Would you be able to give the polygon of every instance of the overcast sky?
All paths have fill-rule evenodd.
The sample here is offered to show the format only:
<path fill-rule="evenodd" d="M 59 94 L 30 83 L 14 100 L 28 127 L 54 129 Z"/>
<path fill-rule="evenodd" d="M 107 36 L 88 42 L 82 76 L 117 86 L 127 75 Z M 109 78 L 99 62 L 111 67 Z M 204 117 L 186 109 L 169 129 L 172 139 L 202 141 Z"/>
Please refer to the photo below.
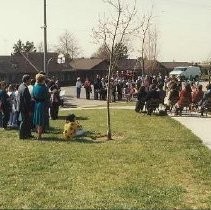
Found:
<path fill-rule="evenodd" d="M 142 9 L 146 10 L 154 4 L 154 22 L 156 23 L 159 33 L 159 46 L 160 52 L 159 57 L 160 61 L 204 61 L 211 58 L 211 0 L 137 0 L 137 6 L 140 13 Z M 90 57 L 96 50 L 98 46 L 94 45 L 91 36 L 91 29 L 96 26 L 99 18 L 107 9 L 105 3 L 101 0 L 47 0 L 47 11 L 48 41 L 49 45 L 53 46 L 58 43 L 58 37 L 67 30 L 74 34 L 78 41 L 83 53 L 83 57 Z M 6 55 L 11 53 L 13 45 L 20 39 L 25 42 L 28 41 L 33 41 L 36 47 L 43 39 L 43 31 L 41 27 L 43 24 L 43 0 L 0 0 L 0 50 L 0 55 Z"/>

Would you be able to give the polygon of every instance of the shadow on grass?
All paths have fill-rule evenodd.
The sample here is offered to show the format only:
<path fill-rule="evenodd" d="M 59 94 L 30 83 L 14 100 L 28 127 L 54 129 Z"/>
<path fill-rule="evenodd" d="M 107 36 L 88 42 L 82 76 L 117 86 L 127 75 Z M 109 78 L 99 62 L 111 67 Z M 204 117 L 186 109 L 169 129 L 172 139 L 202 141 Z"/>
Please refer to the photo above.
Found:
<path fill-rule="evenodd" d="M 90 144 L 91 143 L 103 143 L 106 141 L 100 140 L 97 139 L 100 137 L 105 135 L 94 133 L 96 132 L 87 131 L 84 135 L 78 136 L 68 140 L 66 140 L 63 138 L 62 137 L 62 132 L 56 133 L 59 134 L 58 136 L 47 136 L 41 139 L 43 140 L 40 141 L 53 142 L 66 142 L 70 143 L 71 142 L 88 143 Z M 49 132 L 54 134 L 56 134 L 53 132 Z M 58 130 L 56 129 L 58 132 L 59 130 L 58 128 Z"/>
<path fill-rule="evenodd" d="M 151 115 L 146 112 L 148 111 L 144 111 L 136 113 L 139 114 L 142 116 L 151 117 L 151 116 L 164 117 L 168 117 L 168 114 L 164 113 L 160 113 L 156 112 L 151 113 Z"/>
<path fill-rule="evenodd" d="M 50 127 L 48 131 L 46 132 L 49 134 L 61 134 L 63 131 L 63 129 L 55 127 Z"/>
<path fill-rule="evenodd" d="M 68 103 L 64 103 L 63 107 L 61 108 L 77 108 L 78 106 L 79 105 Z"/>
<path fill-rule="evenodd" d="M 88 120 L 90 118 L 81 116 L 76 116 L 76 120 Z M 59 115 L 58 120 L 64 120 L 65 122 L 66 116 L 60 116 Z"/>
<path fill-rule="evenodd" d="M 175 115 L 173 114 L 168 116 L 174 117 L 172 118 L 176 117 L 174 118 L 181 117 L 196 118 L 206 118 L 204 119 L 208 118 L 211 118 L 211 116 L 209 115 L 206 116 L 206 115 L 201 116 L 200 114 L 194 113 L 189 114 L 191 113 L 182 113 L 182 115 Z"/>

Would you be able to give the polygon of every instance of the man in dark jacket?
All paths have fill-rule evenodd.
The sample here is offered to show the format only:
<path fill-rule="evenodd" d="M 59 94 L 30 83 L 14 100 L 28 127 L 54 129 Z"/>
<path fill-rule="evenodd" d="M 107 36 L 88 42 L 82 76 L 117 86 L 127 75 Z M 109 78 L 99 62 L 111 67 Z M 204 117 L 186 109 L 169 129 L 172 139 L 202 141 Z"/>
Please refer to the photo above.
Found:
<path fill-rule="evenodd" d="M 9 100 L 9 97 L 6 91 L 6 84 L 3 80 L 0 84 L 0 101 L 1 105 L 0 109 L 2 110 L 0 110 L 2 113 L 2 117 L 1 121 L 2 120 L 1 124 L 4 129 L 7 129 L 7 125 L 9 120 L 10 115 L 11 107 Z"/>
<path fill-rule="evenodd" d="M 93 83 L 94 87 L 94 100 L 98 100 L 100 92 L 100 91 L 102 88 L 102 84 L 100 78 L 100 77 L 101 76 L 97 75 L 95 80 L 94 81 L 94 85 Z"/>
<path fill-rule="evenodd" d="M 20 117 L 21 115 L 21 120 L 19 132 L 19 138 L 21 139 L 25 139 L 33 137 L 31 134 L 31 96 L 29 92 L 28 86 L 30 83 L 30 76 L 28 75 L 24 75 L 22 79 L 22 83 L 19 87 L 18 89 L 17 104 L 17 109 L 19 112 Z"/>
<path fill-rule="evenodd" d="M 151 115 L 154 110 L 159 107 L 159 93 L 156 89 L 156 85 L 154 84 L 153 83 L 150 87 L 150 89 L 147 94 L 146 97 L 146 102 L 147 114 L 150 115 Z"/>

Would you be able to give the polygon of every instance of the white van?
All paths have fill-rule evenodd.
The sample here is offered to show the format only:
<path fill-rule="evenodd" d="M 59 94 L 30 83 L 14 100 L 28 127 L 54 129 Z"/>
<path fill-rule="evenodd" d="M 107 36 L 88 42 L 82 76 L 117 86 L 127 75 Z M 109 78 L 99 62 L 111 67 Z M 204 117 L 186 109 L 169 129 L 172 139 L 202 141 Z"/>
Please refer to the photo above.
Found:
<path fill-rule="evenodd" d="M 198 80 L 200 78 L 201 74 L 201 72 L 200 67 L 196 66 L 190 66 L 186 67 L 176 67 L 173 69 L 174 70 L 170 72 L 169 75 L 180 76 L 181 78 L 188 79 L 194 79 Z"/>

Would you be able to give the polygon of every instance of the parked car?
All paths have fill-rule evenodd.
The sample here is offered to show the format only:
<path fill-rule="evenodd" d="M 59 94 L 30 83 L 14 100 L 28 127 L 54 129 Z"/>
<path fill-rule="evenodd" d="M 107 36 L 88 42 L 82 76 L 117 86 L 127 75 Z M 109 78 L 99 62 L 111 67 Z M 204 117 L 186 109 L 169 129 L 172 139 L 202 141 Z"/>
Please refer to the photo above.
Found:
<path fill-rule="evenodd" d="M 199 79 L 201 75 L 201 71 L 200 67 L 196 66 L 189 66 L 187 67 L 176 67 L 168 74 L 172 75 L 177 76 L 175 77 L 180 76 L 181 78 L 193 80 L 192 79 L 198 80 Z"/>

